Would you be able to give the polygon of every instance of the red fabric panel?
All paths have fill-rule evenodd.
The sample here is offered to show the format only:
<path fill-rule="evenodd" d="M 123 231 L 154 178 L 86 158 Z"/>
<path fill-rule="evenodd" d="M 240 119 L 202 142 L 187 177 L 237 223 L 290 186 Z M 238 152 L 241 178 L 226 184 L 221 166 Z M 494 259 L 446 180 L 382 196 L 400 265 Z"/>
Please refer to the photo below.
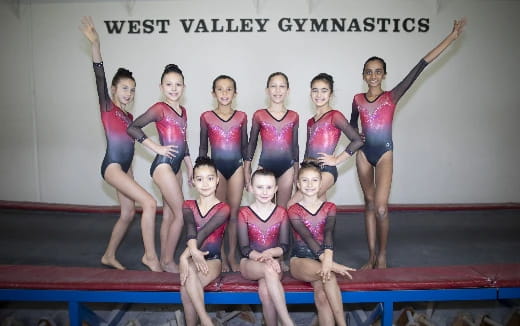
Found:
<path fill-rule="evenodd" d="M 220 291 L 231 292 L 258 292 L 258 282 L 254 281 L 248 280 L 242 277 L 240 273 L 227 273 L 222 276 L 220 287 Z M 286 292 L 312 292 L 313 289 L 310 283 L 305 282 L 294 279 L 290 274 L 291 273 L 286 272 L 283 276 L 282 281 L 283 286 Z"/>
<path fill-rule="evenodd" d="M 492 283 L 492 287 L 520 287 L 520 264 L 491 264 L 489 265 L 479 265 L 473 266 L 473 269 L 489 278 Z"/>

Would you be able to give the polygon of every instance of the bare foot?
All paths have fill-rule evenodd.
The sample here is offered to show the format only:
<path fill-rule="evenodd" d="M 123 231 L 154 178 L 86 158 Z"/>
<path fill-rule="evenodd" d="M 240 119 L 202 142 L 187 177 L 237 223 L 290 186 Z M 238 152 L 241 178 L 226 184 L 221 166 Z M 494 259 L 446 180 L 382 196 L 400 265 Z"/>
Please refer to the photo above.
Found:
<path fill-rule="evenodd" d="M 374 258 L 370 258 L 368 262 L 363 265 L 359 270 L 368 270 L 376 268 L 376 261 L 375 256 Z"/>
<path fill-rule="evenodd" d="M 231 268 L 231 271 L 235 272 L 239 272 L 240 270 L 240 264 L 238 263 L 237 262 L 234 256 L 234 254 L 232 257 L 228 257 L 229 264 Z"/>
<path fill-rule="evenodd" d="M 387 268 L 386 255 L 382 255 L 380 254 L 377 259 L 377 264 L 376 262 L 375 268 L 382 269 Z"/>
<path fill-rule="evenodd" d="M 119 262 L 116 258 L 112 256 L 113 257 L 108 256 L 105 254 L 101 259 L 101 263 L 107 266 L 120 270 L 126 270 L 126 268 L 121 264 Z"/>
<path fill-rule="evenodd" d="M 221 270 L 223 273 L 228 272 L 232 271 L 231 270 L 231 269 L 227 261 L 228 260 L 222 260 L 222 266 Z"/>
<path fill-rule="evenodd" d="M 288 272 L 289 270 L 289 264 L 288 266 L 284 260 L 281 260 L 280 265 L 281 268 L 283 272 Z"/>
<path fill-rule="evenodd" d="M 152 271 L 157 272 L 162 272 L 163 270 L 159 261 L 157 257 L 153 258 L 147 258 L 145 254 L 142 258 L 141 262 Z"/>
<path fill-rule="evenodd" d="M 177 264 L 176 264 L 172 261 L 173 262 L 165 263 L 161 263 L 161 264 L 163 271 L 173 273 L 179 273 L 179 269 Z"/>

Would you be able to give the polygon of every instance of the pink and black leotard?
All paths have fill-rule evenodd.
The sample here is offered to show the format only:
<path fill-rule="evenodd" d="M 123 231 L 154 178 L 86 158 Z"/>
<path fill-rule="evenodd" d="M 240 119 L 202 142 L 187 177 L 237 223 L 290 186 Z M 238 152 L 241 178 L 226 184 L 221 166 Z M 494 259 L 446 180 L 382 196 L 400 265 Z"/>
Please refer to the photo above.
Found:
<path fill-rule="evenodd" d="M 103 62 L 99 63 L 93 63 L 93 66 L 95 75 L 100 108 L 101 118 L 105 133 L 107 144 L 105 155 L 101 167 L 101 174 L 103 178 L 107 167 L 112 163 L 116 163 L 120 165 L 122 170 L 126 173 L 130 169 L 134 154 L 134 139 L 127 134 L 127 129 L 134 117 L 129 113 L 127 113 L 113 103 L 109 95 L 104 69 Z"/>
<path fill-rule="evenodd" d="M 257 146 L 258 136 L 260 134 L 262 141 L 262 149 L 259 164 L 262 168 L 272 171 L 277 179 L 293 166 L 293 164 L 299 160 L 298 133 L 299 115 L 294 111 L 288 109 L 281 121 L 273 117 L 267 109 L 256 110 L 253 116 L 249 142 L 246 160 L 252 161 Z"/>
<path fill-rule="evenodd" d="M 151 107 L 134 121 L 128 129 L 128 133 L 135 139 L 141 142 L 148 137 L 142 132 L 142 128 L 151 122 L 155 122 L 161 145 L 176 145 L 177 153 L 171 158 L 161 155 L 157 155 L 152 163 L 150 170 L 150 175 L 153 176 L 154 169 L 160 164 L 165 163 L 170 165 L 174 173 L 178 173 L 181 164 L 184 157 L 190 155 L 186 137 L 187 121 L 186 112 L 185 108 L 181 106 L 181 112 L 180 116 L 171 106 L 164 102 L 158 102 Z"/>
<path fill-rule="evenodd" d="M 215 164 L 218 171 L 228 180 L 242 164 L 247 152 L 247 116 L 244 112 L 235 110 L 232 115 L 228 120 L 224 120 L 213 111 L 207 111 L 202 114 L 200 118 L 200 137 L 199 156 L 207 156 L 208 150 L 208 137 L 211 148 L 211 156 Z"/>
<path fill-rule="evenodd" d="M 345 150 L 351 157 L 363 144 L 360 136 L 348 122 L 344 115 L 339 111 L 335 110 L 331 110 L 323 114 L 318 120 L 313 117 L 308 120 L 307 125 L 307 138 L 305 158 L 318 158 L 320 153 L 333 154 L 335 150 L 342 131 L 346 136 L 351 141 Z M 332 174 L 336 183 L 338 175 L 337 168 L 334 166 L 323 165 L 321 168 L 322 172 L 328 172 Z"/>
<path fill-rule="evenodd" d="M 249 207 L 241 207 L 238 216 L 238 240 L 241 253 L 243 257 L 249 257 L 249 254 L 254 250 L 260 253 L 270 248 L 279 247 L 286 253 L 289 247 L 289 231 L 290 227 L 286 210 L 280 206 L 276 206 L 268 218 L 264 221 Z"/>
<path fill-rule="evenodd" d="M 223 237 L 230 213 L 230 206 L 224 202 L 220 202 L 216 204 L 204 215 L 202 215 L 199 208 L 196 200 L 186 200 L 183 205 L 183 217 L 186 228 L 186 240 L 197 239 L 197 248 L 202 251 L 207 251 L 210 253 L 204 257 L 206 260 L 221 259 L 221 247 Z"/>
<path fill-rule="evenodd" d="M 325 249 L 329 249 L 333 250 L 334 246 L 334 231 L 336 211 L 336 204 L 329 202 L 323 202 L 319 209 L 314 213 L 309 212 L 307 209 L 298 203 L 291 206 L 288 210 L 289 220 L 294 230 L 294 242 L 291 256 L 293 257 L 317 259 Z"/>
<path fill-rule="evenodd" d="M 354 128 L 358 128 L 358 116 L 361 120 L 362 130 L 366 137 L 365 144 L 362 149 L 370 164 L 376 166 L 380 158 L 385 152 L 393 150 L 392 129 L 392 123 L 396 105 L 399 100 L 405 93 L 428 64 L 423 58 L 397 86 L 390 91 L 386 91 L 382 93 L 373 101 L 368 100 L 365 93 L 361 93 L 354 96 L 350 123 Z"/>

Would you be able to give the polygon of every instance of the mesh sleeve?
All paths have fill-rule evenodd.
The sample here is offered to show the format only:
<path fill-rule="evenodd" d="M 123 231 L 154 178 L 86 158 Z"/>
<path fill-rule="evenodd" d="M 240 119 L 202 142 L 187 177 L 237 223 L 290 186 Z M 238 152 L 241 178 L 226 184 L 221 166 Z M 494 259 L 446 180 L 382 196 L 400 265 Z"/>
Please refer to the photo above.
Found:
<path fill-rule="evenodd" d="M 163 116 L 159 106 L 154 105 L 150 108 L 144 113 L 133 121 L 128 128 L 127 131 L 129 135 L 140 142 L 141 142 L 148 137 L 145 134 L 141 129 L 152 122 L 156 122 L 161 120 Z"/>
<path fill-rule="evenodd" d="M 307 132 L 306 130 L 307 135 L 305 148 L 304 159 L 307 158 L 308 158 L 308 153 L 310 137 L 311 128 L 310 128 L 308 124 L 307 127 Z"/>
<path fill-rule="evenodd" d="M 199 157 L 207 156 L 208 152 L 208 133 L 207 124 L 204 118 L 204 115 L 201 115 L 200 120 L 200 134 L 199 153 Z"/>
<path fill-rule="evenodd" d="M 188 207 L 183 207 L 183 218 L 185 226 L 186 232 L 186 240 L 196 239 L 197 237 L 197 233 L 196 226 L 193 213 L 191 209 Z"/>
<path fill-rule="evenodd" d="M 291 224 L 295 231 L 299 234 L 310 249 L 317 257 L 321 254 L 322 250 L 322 246 L 314 239 L 312 234 L 305 224 L 301 217 L 293 213 L 289 213 L 289 219 Z"/>
<path fill-rule="evenodd" d="M 250 252 L 251 254 L 252 249 L 250 245 L 248 229 L 247 220 L 246 222 L 245 213 L 244 215 L 240 209 L 238 216 L 237 227 L 237 228 L 239 248 L 241 253 L 243 257 L 249 257 Z"/>
<path fill-rule="evenodd" d="M 364 144 L 360 136 L 353 127 L 349 124 L 347 120 L 342 113 L 338 111 L 334 113 L 333 119 L 333 123 L 335 127 L 341 130 L 350 141 L 349 145 L 346 147 L 345 151 L 351 156 Z"/>
<path fill-rule="evenodd" d="M 299 146 L 298 137 L 299 121 L 299 117 L 296 121 L 295 125 L 293 128 L 293 137 L 292 146 L 293 146 L 292 150 L 293 154 L 293 158 L 294 162 L 298 162 L 299 160 Z"/>
<path fill-rule="evenodd" d="M 241 151 L 243 160 L 246 160 L 247 156 L 248 148 L 248 144 L 247 125 L 247 117 L 244 113 L 244 117 L 243 122 L 241 128 Z"/>
<path fill-rule="evenodd" d="M 252 120 L 252 124 L 250 134 L 250 138 L 248 144 L 246 160 L 251 161 L 252 161 L 256 150 L 259 132 L 260 130 L 260 125 L 258 121 L 257 114 L 255 113 Z"/>
<path fill-rule="evenodd" d="M 283 220 L 282 225 L 281 223 L 279 238 L 278 246 L 283 249 L 283 254 L 285 254 L 289 251 L 290 243 L 290 225 L 289 220 L 286 216 Z"/>
<path fill-rule="evenodd" d="M 351 115 L 350 124 L 355 130 L 359 130 L 358 123 L 359 115 L 359 111 L 358 109 L 354 98 L 352 102 L 352 108 Z"/>
<path fill-rule="evenodd" d="M 106 112 L 110 111 L 112 104 L 111 97 L 110 99 L 104 68 L 103 62 L 98 63 L 94 62 L 93 66 L 96 82 L 97 91 L 99 100 L 100 110 Z"/>
<path fill-rule="evenodd" d="M 200 247 L 206 238 L 212 234 L 215 230 L 228 221 L 230 214 L 230 209 L 228 205 L 222 205 L 219 209 L 204 226 L 199 229 L 196 236 L 197 242 L 197 247 L 201 248 Z"/>
<path fill-rule="evenodd" d="M 398 85 L 393 88 L 391 92 L 391 97 L 396 104 L 399 100 L 405 93 L 428 64 L 423 58 L 419 62 L 408 74 Z"/>
<path fill-rule="evenodd" d="M 335 206 L 329 210 L 325 226 L 324 234 L 323 249 L 329 249 L 333 250 L 334 248 L 334 233 L 336 217 L 336 210 Z"/>

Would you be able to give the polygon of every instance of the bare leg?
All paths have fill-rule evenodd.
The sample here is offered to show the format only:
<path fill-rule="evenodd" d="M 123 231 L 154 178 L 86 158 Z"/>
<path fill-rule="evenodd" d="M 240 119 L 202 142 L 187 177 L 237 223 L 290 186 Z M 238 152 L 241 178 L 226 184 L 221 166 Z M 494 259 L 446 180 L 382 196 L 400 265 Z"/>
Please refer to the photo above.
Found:
<path fill-rule="evenodd" d="M 131 168 L 126 174 L 122 171 L 119 164 L 110 164 L 105 173 L 105 177 L 106 181 L 117 189 L 118 198 L 121 204 L 121 216 L 114 227 L 110 241 L 106 251 L 102 258 L 102 263 L 120 269 L 125 269 L 115 258 L 115 253 L 135 214 L 134 200 L 138 202 L 142 208 L 141 228 L 145 252 L 141 262 L 153 271 L 162 271 L 155 248 L 155 225 L 156 203 L 155 199 L 134 180 Z"/>
<path fill-rule="evenodd" d="M 174 260 L 174 256 L 183 225 L 182 207 L 184 200 L 182 189 L 182 174 L 180 170 L 176 175 L 168 164 L 161 164 L 155 168 L 153 175 L 153 179 L 158 186 L 163 196 L 164 202 L 163 223 L 166 223 L 165 228 L 169 225 L 169 227 L 166 239 L 161 241 L 164 246 L 161 251 L 161 264 L 164 270 L 170 272 L 178 273 L 178 267 Z M 170 212 L 166 212 L 169 208 L 174 218 L 169 222 Z M 161 236 L 164 236 L 163 226 L 161 226 Z"/>
<path fill-rule="evenodd" d="M 183 286 L 181 286 L 181 291 L 182 301 L 185 313 L 186 322 L 187 326 L 195 326 L 197 321 L 197 315 L 203 326 L 209 325 L 213 325 L 210 317 L 206 310 L 204 300 L 204 287 L 220 275 L 221 268 L 221 264 L 220 260 L 207 260 L 208 268 L 208 273 L 205 275 L 197 272 L 192 261 L 190 260 L 188 278 Z"/>
<path fill-rule="evenodd" d="M 241 272 L 244 277 L 251 280 L 259 280 L 259 286 L 264 286 L 268 293 L 262 295 L 260 291 L 265 318 L 267 325 L 277 326 L 277 317 L 279 317 L 283 325 L 293 326 L 294 324 L 288 313 L 285 299 L 285 293 L 280 280 L 282 275 L 278 273 L 267 264 L 248 259 L 242 259 L 240 267 Z"/>
<path fill-rule="evenodd" d="M 387 264 L 386 254 L 388 238 L 389 228 L 388 202 L 391 186 L 393 170 L 393 156 L 391 150 L 382 156 L 376 166 L 375 171 L 375 182 L 376 186 L 375 191 L 375 211 L 379 248 L 377 257 L 376 268 L 386 268 Z"/>
<path fill-rule="evenodd" d="M 228 180 L 218 171 L 219 182 L 217 186 L 216 195 L 219 200 L 223 202 L 229 203 L 227 198 L 228 186 Z M 229 222 L 226 228 L 226 232 L 224 236 L 224 241 L 222 241 L 221 249 L 222 261 L 222 272 L 230 272 L 231 268 L 228 261 L 228 256 L 226 253 L 225 239 L 229 239 Z"/>
<path fill-rule="evenodd" d="M 290 198 L 291 198 L 293 189 L 294 167 L 291 167 L 278 178 L 277 183 L 278 188 L 277 197 L 277 204 L 285 208 L 286 208 Z"/>
<path fill-rule="evenodd" d="M 328 301 L 328 299 L 324 289 L 322 280 L 317 280 L 310 282 L 314 290 L 314 295 L 315 305 L 317 308 L 319 325 L 335 325 L 333 312 Z"/>
<path fill-rule="evenodd" d="M 368 262 L 360 268 L 362 269 L 374 269 L 376 262 L 376 232 L 375 201 L 374 168 L 368 161 L 365 155 L 362 151 L 358 151 L 356 157 L 356 165 L 360 184 L 363 192 L 365 204 L 365 226 L 367 238 L 369 253 Z"/>
<path fill-rule="evenodd" d="M 243 167 L 239 167 L 228 181 L 227 188 L 227 202 L 230 206 L 230 217 L 226 232 L 228 235 L 229 252 L 227 256 L 231 269 L 234 273 L 240 270 L 240 265 L 236 258 L 237 244 L 237 222 L 238 212 L 242 199 L 244 184 L 244 174 Z"/>
<path fill-rule="evenodd" d="M 271 297 L 270 296 L 269 291 L 266 284 L 266 280 L 262 278 L 257 281 L 259 286 L 258 291 L 259 295 L 262 305 L 262 310 L 264 322 L 265 326 L 278 326 L 278 318 L 275 305 Z"/>

